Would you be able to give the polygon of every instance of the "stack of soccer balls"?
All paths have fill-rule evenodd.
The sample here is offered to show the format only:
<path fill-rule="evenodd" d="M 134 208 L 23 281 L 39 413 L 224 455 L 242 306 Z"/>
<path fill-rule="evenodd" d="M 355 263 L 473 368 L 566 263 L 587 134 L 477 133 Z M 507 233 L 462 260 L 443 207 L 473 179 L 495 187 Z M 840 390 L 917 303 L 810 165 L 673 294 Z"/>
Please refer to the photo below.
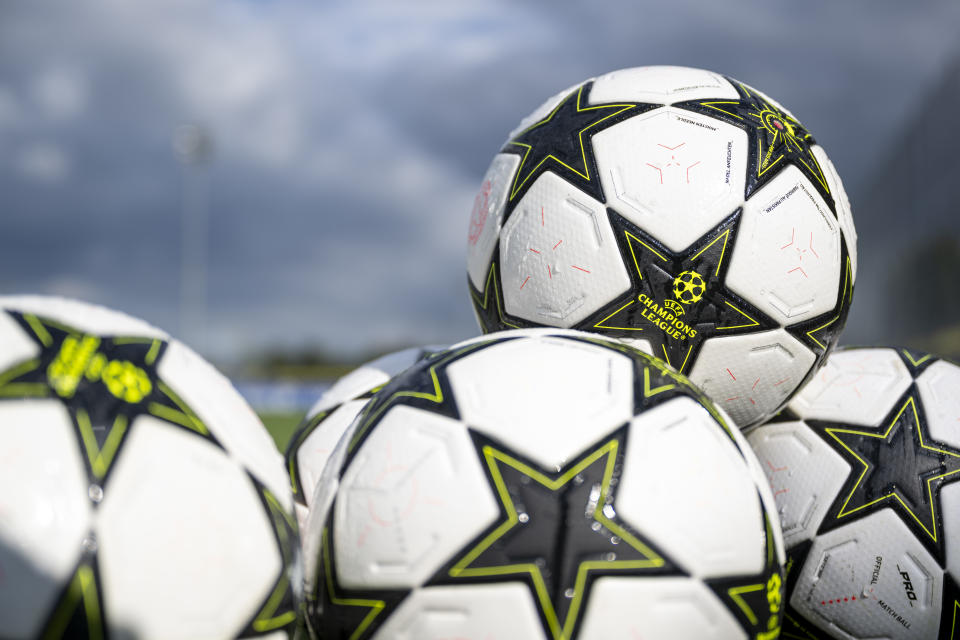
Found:
<path fill-rule="evenodd" d="M 856 238 L 847 196 L 828 157 L 791 113 L 754 88 L 708 71 L 675 67 L 645 67 L 614 72 L 577 85 L 548 100 L 512 132 L 485 175 L 470 218 L 466 258 L 470 296 L 484 335 L 452 346 L 410 349 L 373 362 L 342 378 L 310 411 L 287 451 L 287 479 L 263 429 L 226 381 L 174 339 L 128 317 L 80 304 L 32 298 L 0 299 L 0 473 L 10 476 L 0 490 L 0 635 L 15 637 L 277 637 L 447 639 L 960 638 L 960 367 L 927 355 L 890 347 L 834 350 L 850 306 L 856 274 Z"/>

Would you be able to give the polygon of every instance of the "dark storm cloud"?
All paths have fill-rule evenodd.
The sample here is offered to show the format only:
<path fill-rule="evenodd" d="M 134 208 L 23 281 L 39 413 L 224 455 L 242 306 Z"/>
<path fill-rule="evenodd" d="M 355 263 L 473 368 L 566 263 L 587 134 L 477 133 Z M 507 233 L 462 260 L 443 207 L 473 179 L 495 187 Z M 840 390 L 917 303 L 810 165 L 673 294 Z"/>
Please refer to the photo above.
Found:
<path fill-rule="evenodd" d="M 6 3 L 0 19 L 0 291 L 72 294 L 123 309 L 178 332 L 183 173 L 170 146 L 175 127 L 192 121 L 206 126 L 214 142 L 214 156 L 202 179 L 209 194 L 208 321 L 203 350 L 223 359 L 274 344 L 289 347 L 320 343 L 342 351 L 406 341 L 445 342 L 475 333 L 465 287 L 463 248 L 467 214 L 484 169 L 510 129 L 548 96 L 589 76 L 622 67 L 669 63 L 712 68 L 756 85 L 788 106 L 828 150 L 856 197 L 902 123 L 954 53 L 960 9 L 954 2 L 909 3 L 869 0 L 776 3 L 683 1 L 666 4 L 615 2 L 558 7 L 557 3 L 293 2 L 125 2 L 103 0 L 89 4 Z M 202 339 L 187 326 L 182 333 L 190 342 Z"/>

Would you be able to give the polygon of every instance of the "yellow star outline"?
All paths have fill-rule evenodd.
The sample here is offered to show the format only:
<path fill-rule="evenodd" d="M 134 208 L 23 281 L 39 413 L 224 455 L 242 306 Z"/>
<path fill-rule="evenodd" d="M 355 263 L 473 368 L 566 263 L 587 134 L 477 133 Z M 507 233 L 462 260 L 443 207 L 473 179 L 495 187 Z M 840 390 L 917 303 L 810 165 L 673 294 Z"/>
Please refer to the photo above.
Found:
<path fill-rule="evenodd" d="M 578 132 L 578 139 L 581 150 L 581 156 L 584 168 L 582 172 L 567 164 L 552 154 L 548 154 L 535 166 L 529 170 L 523 180 L 517 183 L 532 146 L 524 143 L 513 141 L 507 143 L 522 147 L 526 149 L 517 170 L 509 199 L 512 200 L 530 177 L 549 158 L 588 181 L 591 180 L 583 139 L 583 133 L 608 119 L 637 106 L 636 104 L 605 104 L 582 107 L 582 98 L 583 84 L 576 90 L 577 96 L 577 113 L 621 107 L 615 111 L 589 124 Z M 552 119 L 557 112 L 570 98 L 575 92 L 571 92 L 543 119 L 528 127 L 518 134 L 519 136 L 547 123 Z"/>
<path fill-rule="evenodd" d="M 615 439 L 609 441 L 557 478 L 552 479 L 513 457 L 486 444 L 482 450 L 499 496 L 507 515 L 507 520 L 485 537 L 449 570 L 451 577 L 483 577 L 528 574 L 533 581 L 536 597 L 543 612 L 554 640 L 569 640 L 576 622 L 583 599 L 588 571 L 595 570 L 660 568 L 665 565 L 665 560 L 627 531 L 605 516 L 603 511 L 610 488 L 619 441 Z M 520 563 L 495 567 L 469 567 L 474 560 L 519 522 L 519 516 L 503 480 L 499 465 L 509 466 L 552 491 L 556 491 L 568 483 L 582 471 L 605 456 L 606 460 L 600 493 L 592 518 L 604 526 L 645 557 L 639 560 L 583 561 L 578 567 L 573 598 L 566 618 L 561 625 L 549 596 L 540 568 L 532 563 Z"/>
<path fill-rule="evenodd" d="M 471 295 L 476 304 L 485 312 L 491 302 L 491 297 L 490 292 L 493 291 L 493 297 L 495 300 L 500 323 L 505 326 L 516 329 L 520 327 L 505 320 L 501 301 L 497 284 L 496 269 L 496 263 L 492 262 L 485 282 L 482 301 L 471 289 Z"/>
<path fill-rule="evenodd" d="M 839 438 L 836 434 L 848 434 L 885 440 L 902 415 L 908 408 L 912 411 L 914 423 L 922 448 L 949 456 L 960 460 L 959 455 L 925 444 L 915 402 L 911 395 L 907 400 L 893 419 L 885 432 L 881 434 L 873 432 L 848 429 L 827 428 L 826 432 L 863 465 L 863 469 L 850 492 L 844 501 L 837 518 L 845 517 L 887 499 L 895 499 L 934 542 L 938 542 L 934 502 L 932 496 L 932 482 L 959 473 L 960 469 L 956 469 L 939 475 L 928 478 L 926 482 L 927 500 L 930 504 L 930 511 L 933 530 L 927 528 L 899 495 L 896 489 L 882 496 L 848 511 L 846 507 L 870 468 L 870 464 L 853 451 Z"/>
<path fill-rule="evenodd" d="M 485 341 L 471 344 L 454 351 L 450 351 L 430 366 L 429 371 L 433 387 L 431 392 L 422 392 L 402 389 L 395 392 L 369 413 L 361 413 L 362 418 L 360 423 L 353 435 L 346 451 L 352 452 L 373 423 L 380 415 L 398 399 L 404 397 L 417 398 L 430 401 L 439 405 L 444 402 L 444 397 L 437 373 L 439 367 L 462 355 L 485 346 L 492 341 Z"/>
<path fill-rule="evenodd" d="M 81 604 L 86 618 L 88 637 L 92 640 L 103 640 L 104 632 L 99 599 L 94 570 L 86 564 L 81 564 L 74 575 L 63 598 L 57 606 L 42 637 L 47 638 L 61 638 L 66 631 L 71 618 Z"/>
<path fill-rule="evenodd" d="M 806 142 L 812 138 L 804 129 L 802 137 L 797 135 L 796 128 L 803 130 L 802 124 L 788 114 L 782 112 L 759 95 L 754 96 L 745 85 L 739 84 L 747 96 L 755 99 L 758 103 L 748 102 L 756 111 L 747 111 L 746 115 L 758 120 L 757 135 L 757 154 L 758 159 L 757 178 L 761 177 L 785 158 L 782 152 L 774 158 L 774 153 L 779 141 L 791 151 L 798 155 L 797 161 L 804 165 L 822 187 L 827 194 L 831 193 L 821 167 Z M 723 113 L 744 122 L 743 116 L 720 105 L 744 106 L 743 101 L 710 101 L 699 103 L 703 106 Z M 762 129 L 772 136 L 766 149 L 764 151 Z M 769 123 L 773 117 L 784 126 L 782 130 Z"/>
<path fill-rule="evenodd" d="M 278 610 L 281 601 L 289 589 L 289 579 L 286 568 L 282 568 L 274 589 L 252 624 L 255 631 L 260 632 L 269 631 L 283 627 L 296 620 L 296 613 L 291 610 Z M 264 487 L 258 487 L 267 505 L 273 520 L 274 529 L 280 539 L 281 549 L 289 549 L 292 544 L 297 544 L 297 540 L 291 540 L 287 531 L 296 531 L 296 525 L 289 513 L 280 505 L 274 494 Z M 289 559 L 284 556 L 284 564 Z"/>
<path fill-rule="evenodd" d="M 381 600 L 354 598 L 344 598 L 337 595 L 335 590 L 330 560 L 330 555 L 328 529 L 324 528 L 322 532 L 322 546 L 325 580 L 331 602 L 339 606 L 349 606 L 366 607 L 370 610 L 350 636 L 348 640 L 357 640 L 362 637 L 366 630 L 377 616 L 386 606 L 385 601 Z"/>

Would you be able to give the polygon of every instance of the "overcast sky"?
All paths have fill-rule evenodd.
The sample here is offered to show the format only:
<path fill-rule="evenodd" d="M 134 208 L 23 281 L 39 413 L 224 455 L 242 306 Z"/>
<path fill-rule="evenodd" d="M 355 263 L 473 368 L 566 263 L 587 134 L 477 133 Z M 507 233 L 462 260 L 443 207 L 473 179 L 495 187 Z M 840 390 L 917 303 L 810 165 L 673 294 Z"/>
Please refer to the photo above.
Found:
<path fill-rule="evenodd" d="M 202 352 L 224 362 L 273 345 L 290 350 L 317 345 L 348 353 L 407 343 L 448 342 L 476 334 L 465 277 L 465 239 L 470 208 L 484 170 L 511 128 L 548 96 L 573 83 L 614 69 L 649 64 L 676 64 L 709 68 L 751 83 L 785 104 L 825 147 L 846 182 L 854 207 L 899 131 L 960 51 L 960 2 L 888 0 L 809 0 L 801 2 L 678 0 L 671 2 L 490 2 L 193 0 L 49 2 L 5 0 L 0 9 L 0 293 L 40 292 L 80 297 L 136 314 L 200 346 Z M 205 181 L 209 218 L 206 330 L 180 323 L 181 208 L 190 179 Z M 201 123 L 211 134 L 214 150 L 208 167 L 186 177 L 170 141 L 183 123 Z"/>

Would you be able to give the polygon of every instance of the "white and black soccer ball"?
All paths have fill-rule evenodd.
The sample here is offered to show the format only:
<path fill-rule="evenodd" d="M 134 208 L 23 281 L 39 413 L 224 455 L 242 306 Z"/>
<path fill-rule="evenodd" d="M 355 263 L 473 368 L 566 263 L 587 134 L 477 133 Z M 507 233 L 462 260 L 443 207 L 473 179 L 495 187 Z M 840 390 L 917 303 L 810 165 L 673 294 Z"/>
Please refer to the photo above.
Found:
<path fill-rule="evenodd" d="M 491 163 L 474 204 L 468 231 L 468 280 L 475 310 L 483 332 L 541 325 L 586 330 L 621 339 L 646 338 L 658 356 L 694 381 L 743 428 L 772 417 L 820 365 L 844 326 L 856 273 L 856 235 L 845 190 L 828 156 L 790 112 L 761 92 L 730 78 L 700 69 L 652 66 L 621 70 L 591 79 L 553 97 L 520 123 Z"/>
<path fill-rule="evenodd" d="M 389 379 L 428 355 L 444 348 L 440 346 L 426 346 L 405 349 L 385 355 L 362 365 L 336 381 L 317 401 L 309 410 L 289 442 L 286 451 L 285 458 L 295 503 L 295 510 L 298 522 L 301 527 L 305 524 L 318 480 L 334 447 L 376 390 L 385 384 Z"/>
<path fill-rule="evenodd" d="M 750 432 L 748 438 L 768 474 L 782 522 L 788 553 L 787 600 L 784 638 L 831 638 L 952 639 L 960 635 L 960 366 L 926 354 L 895 348 L 855 348 L 835 350 L 819 373 L 775 420 Z"/>
<path fill-rule="evenodd" d="M 286 637 L 294 634 L 301 600 L 302 568 L 291 497 L 280 454 L 254 413 L 222 375 L 182 343 L 141 321 L 101 307 L 56 298 L 0 296 L 0 636 L 7 638 L 102 638 L 117 637 L 182 638 Z"/>
<path fill-rule="evenodd" d="M 319 482 L 304 537 L 310 624 L 320 638 L 440 640 L 446 638 L 602 639 L 631 638 L 682 640 L 775 638 L 780 626 L 783 544 L 768 485 L 743 436 L 705 396 L 667 365 L 622 343 L 581 332 L 541 329 L 498 333 L 464 342 L 422 360 L 378 390 L 334 451 Z"/>

